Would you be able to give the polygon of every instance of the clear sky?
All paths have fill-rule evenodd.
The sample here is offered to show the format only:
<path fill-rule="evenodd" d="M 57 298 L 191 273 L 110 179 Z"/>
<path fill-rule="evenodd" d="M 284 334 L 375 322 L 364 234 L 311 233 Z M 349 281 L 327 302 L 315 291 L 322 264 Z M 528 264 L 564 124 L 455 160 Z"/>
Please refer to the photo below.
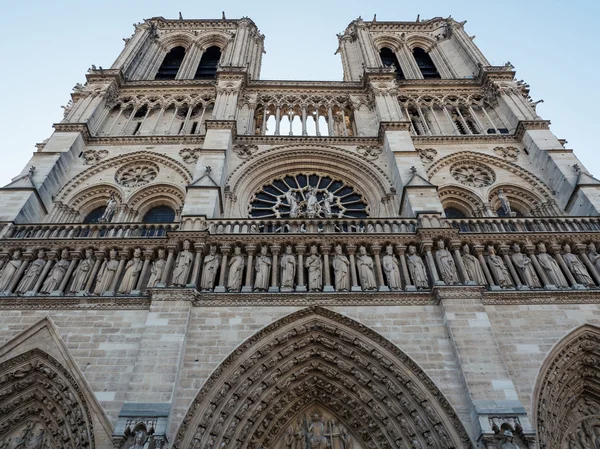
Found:
<path fill-rule="evenodd" d="M 0 185 L 4 185 L 20 173 L 35 150 L 35 144 L 52 135 L 52 124 L 62 120 L 62 110 L 75 83 L 85 83 L 85 74 L 90 65 L 109 67 L 123 48 L 123 39 L 133 33 L 133 23 L 155 16 L 177 18 L 180 10 L 185 18 L 220 18 L 222 9 L 228 18 L 251 17 L 266 36 L 261 79 L 342 80 L 341 56 L 333 54 L 337 47 L 336 33 L 342 32 L 348 23 L 359 16 L 371 21 L 374 13 L 380 21 L 409 20 L 451 16 L 460 21 L 467 20 L 466 29 L 492 64 L 501 65 L 508 60 L 516 67 L 517 79 L 523 79 L 531 85 L 531 94 L 534 100 L 545 99 L 536 109 L 542 118 L 552 120 L 552 130 L 560 138 L 564 138 L 594 176 L 600 177 L 600 157 L 596 135 L 600 126 L 598 122 L 600 55 L 597 26 L 600 4 L 598 0 L 506 0 L 500 1 L 448 0 L 409 1 L 375 0 L 258 2 L 226 0 L 208 2 L 204 1 L 112 0 L 93 1 L 71 0 L 35 0 L 6 3 L 0 18 L 0 48 L 3 61 L 0 67 L 0 90 L 3 106 L 0 110 Z"/>

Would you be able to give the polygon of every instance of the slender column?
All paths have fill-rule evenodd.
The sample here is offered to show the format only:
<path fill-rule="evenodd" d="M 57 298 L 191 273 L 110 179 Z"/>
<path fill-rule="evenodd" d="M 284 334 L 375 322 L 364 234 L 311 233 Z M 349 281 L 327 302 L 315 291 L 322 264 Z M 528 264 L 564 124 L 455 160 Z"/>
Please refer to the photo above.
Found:
<path fill-rule="evenodd" d="M 172 268 L 173 261 L 175 249 L 176 249 L 176 245 L 170 245 L 167 247 L 168 253 L 166 264 L 162 276 L 160 283 L 157 287 L 166 287 L 168 280 L 169 275 Z"/>
<path fill-rule="evenodd" d="M 306 245 L 297 245 L 295 248 L 298 255 L 297 274 L 297 278 L 296 291 L 301 292 L 307 292 L 307 286 L 305 285 L 304 272 L 305 268 L 304 267 L 304 256 L 306 249 Z"/>
<path fill-rule="evenodd" d="M 331 292 L 336 291 L 331 284 L 331 278 L 329 258 L 330 251 L 331 247 L 328 245 L 321 245 L 321 251 L 323 254 L 324 281 L 324 285 L 323 292 Z"/>
<path fill-rule="evenodd" d="M 443 106 L 442 108 L 445 114 L 447 119 L 450 123 L 451 127 L 453 128 L 454 132 L 455 135 L 459 135 L 460 133 L 458 129 L 446 107 L 447 106 Z"/>
<path fill-rule="evenodd" d="M 188 104 L 188 111 L 185 118 L 183 126 L 180 131 L 179 134 L 185 134 L 185 129 L 187 125 L 193 109 L 190 104 L 189 106 Z"/>
<path fill-rule="evenodd" d="M 72 253 L 72 259 L 68 269 L 56 293 L 52 292 L 50 293 L 56 296 L 62 296 L 71 277 L 71 276 L 75 269 L 82 255 L 78 252 Z"/>
<path fill-rule="evenodd" d="M 433 243 L 434 242 L 428 241 L 426 242 L 422 242 L 421 253 L 425 253 L 426 259 L 433 285 L 445 285 L 445 283 L 440 280 L 433 255 L 431 251 Z"/>
<path fill-rule="evenodd" d="M 495 283 L 492 277 L 486 262 L 483 256 L 483 245 L 473 245 L 473 249 L 476 253 L 481 266 L 489 286 L 492 288 L 494 287 L 499 288 Z"/>
<path fill-rule="evenodd" d="M 328 128 L 329 136 L 334 136 L 334 124 L 332 111 L 331 107 L 328 107 Z"/>
<path fill-rule="evenodd" d="M 509 252 L 509 247 L 506 245 L 499 245 L 498 250 L 502 256 L 505 264 L 507 267 L 513 279 L 513 284 L 517 286 L 518 289 L 523 290 L 528 290 L 529 288 L 521 283 L 520 279 L 515 269 L 512 261 L 508 254 Z"/>
<path fill-rule="evenodd" d="M 112 281 L 110 288 L 110 293 L 113 294 L 116 292 L 117 288 L 125 263 L 129 256 L 129 251 L 119 251 L 120 260 L 115 275 L 114 279 Z M 106 295 L 106 292 L 103 294 Z"/>
<path fill-rule="evenodd" d="M 148 116 L 152 109 L 152 108 L 147 106 L 147 110 L 145 115 L 142 120 L 142 121 L 138 130 L 135 134 L 138 135 L 140 135 L 143 127 Z"/>
<path fill-rule="evenodd" d="M 198 284 L 198 280 L 202 264 L 204 249 L 205 249 L 204 244 L 199 242 L 195 242 L 194 247 L 196 251 L 196 256 L 194 260 L 194 264 L 192 272 L 192 276 L 190 282 L 187 286 L 192 287 L 196 287 Z"/>
<path fill-rule="evenodd" d="M 177 114 L 179 107 L 175 107 L 174 112 L 168 127 L 167 128 L 165 132 L 166 135 L 168 135 L 171 133 L 171 129 Z"/>
<path fill-rule="evenodd" d="M 304 105 L 302 108 L 302 134 L 303 136 L 307 136 L 307 113 L 306 108 Z"/>
<path fill-rule="evenodd" d="M 315 110 L 315 118 L 316 116 L 315 123 L 316 135 L 318 136 L 322 136 L 321 135 L 319 128 L 319 114 L 318 107 L 316 107 Z"/>
<path fill-rule="evenodd" d="M 275 120 L 276 118 L 276 126 L 274 135 L 280 135 L 280 108 L 278 105 L 276 108 Z"/>
<path fill-rule="evenodd" d="M 480 134 L 486 134 L 486 131 L 483 125 L 479 119 L 472 106 L 470 104 L 468 107 L 471 116 L 476 123 L 480 130 Z"/>
<path fill-rule="evenodd" d="M 117 116 L 111 125 L 109 129 L 105 134 L 106 135 L 111 135 L 113 129 L 115 125 L 120 118 L 124 109 L 122 105 L 120 105 L 119 110 L 119 112 Z"/>
<path fill-rule="evenodd" d="M 550 284 L 549 280 L 546 275 L 544 270 L 541 267 L 534 252 L 535 248 L 535 245 L 529 245 L 525 244 L 524 247 L 526 253 L 531 260 L 533 265 L 537 272 L 538 276 L 544 285 L 546 289 L 556 289 L 556 286 Z"/>
<path fill-rule="evenodd" d="M 355 256 L 356 246 L 352 245 L 348 245 L 347 250 L 349 255 L 351 272 L 351 276 L 352 282 L 351 291 L 362 291 L 362 288 L 358 284 L 357 272 L 355 260 Z"/>
<path fill-rule="evenodd" d="M 56 256 L 56 252 L 49 252 L 48 255 L 48 259 L 41 274 L 32 291 L 33 295 L 32 296 L 38 293 L 47 275 L 53 264 L 53 261 Z"/>
<path fill-rule="evenodd" d="M 454 260 L 459 272 L 463 284 L 467 285 L 470 280 L 468 276 L 467 272 L 464 266 L 462 258 L 460 251 L 460 241 L 451 241 L 450 244 L 454 256 Z"/>
<path fill-rule="evenodd" d="M 247 261 L 247 267 L 246 272 L 245 283 L 241 291 L 244 292 L 252 292 L 253 289 L 252 284 L 253 279 L 252 278 L 252 274 L 254 270 L 253 262 L 254 254 L 256 250 L 256 245 L 246 245 Z"/>
<path fill-rule="evenodd" d="M 11 294 L 16 287 L 23 274 L 34 257 L 32 253 L 28 252 L 23 255 L 24 260 L 17 272 L 13 278 L 5 291 L 6 293 Z"/>
<path fill-rule="evenodd" d="M 499 134 L 499 130 L 497 129 L 496 124 L 492 120 L 484 106 L 481 106 L 481 108 L 484 114 L 494 129 L 496 134 Z"/>
<path fill-rule="evenodd" d="M 405 289 L 408 291 L 416 291 L 416 287 L 412 283 L 410 278 L 408 269 L 407 264 L 405 252 L 406 252 L 406 245 L 396 245 L 396 249 L 398 253 L 400 264 L 405 284 Z"/>
<path fill-rule="evenodd" d="M 464 127 L 465 127 L 465 131 L 469 134 L 473 134 L 473 133 L 467 123 L 463 116 L 458 107 L 455 107 L 455 109 L 459 116 Z"/>
<path fill-rule="evenodd" d="M 164 114 L 165 110 L 164 106 L 161 106 L 160 110 L 157 116 L 157 118 L 151 131 L 150 134 L 153 135 L 156 133 L 156 129 L 161 119 Z"/>
<path fill-rule="evenodd" d="M 93 135 L 97 135 L 107 116 L 110 112 L 111 108 L 109 107 L 105 107 L 100 116 L 96 121 L 92 129 L 92 133 Z"/>
<path fill-rule="evenodd" d="M 120 132 L 120 135 L 124 135 L 127 128 L 131 122 L 137 112 L 139 108 L 138 107 L 134 107 L 128 119 L 123 127 Z"/>
<path fill-rule="evenodd" d="M 142 269 L 135 288 L 136 291 L 141 293 L 142 289 L 142 286 L 148 272 L 153 255 L 153 250 L 145 250 L 143 253 L 144 257 L 144 261 Z"/>
<path fill-rule="evenodd" d="M 269 288 L 269 292 L 279 292 L 278 280 L 279 266 L 278 261 L 278 257 L 281 246 L 276 245 L 272 246 L 271 245 L 272 260 L 271 287 Z"/>
<path fill-rule="evenodd" d="M 442 128 L 440 124 L 436 113 L 433 106 L 429 106 L 431 107 L 429 108 L 432 116 L 433 116 L 434 120 L 435 121 L 439 131 L 439 135 L 442 135 L 443 133 Z"/>
<path fill-rule="evenodd" d="M 254 134 L 254 127 L 255 129 L 254 122 L 254 117 L 256 105 L 249 105 L 249 113 L 247 125 L 245 134 L 248 135 Z"/>
<path fill-rule="evenodd" d="M 95 260 L 90 277 L 88 279 L 85 286 L 85 292 L 91 292 L 93 283 L 96 278 L 98 272 L 105 256 L 105 251 L 95 251 Z"/>
<path fill-rule="evenodd" d="M 266 135 L 267 117 L 267 107 L 264 107 L 263 115 L 263 119 L 261 127 L 261 135 Z"/>
<path fill-rule="evenodd" d="M 9 253 L 5 251 L 1 251 L 3 252 L 0 252 L 0 272 L 9 258 Z"/>
<path fill-rule="evenodd" d="M 222 245 L 220 249 L 222 256 L 221 266 L 219 278 L 219 283 L 217 287 L 215 287 L 214 292 L 226 292 L 225 281 L 226 274 L 228 266 L 227 265 L 228 261 L 228 257 L 230 253 L 231 248 L 227 245 Z"/>
<path fill-rule="evenodd" d="M 291 107 L 290 106 L 289 113 L 289 136 L 293 136 L 292 122 L 293 120 L 293 111 Z"/>
<path fill-rule="evenodd" d="M 579 254 L 580 258 L 582 259 L 588 270 L 588 271 L 594 280 L 596 285 L 600 285 L 600 277 L 585 251 L 587 247 L 583 244 L 575 244 L 575 250 L 577 254 Z"/>
<path fill-rule="evenodd" d="M 550 244 L 551 247 L 554 253 L 553 255 L 564 273 L 567 279 L 573 288 L 580 288 L 581 284 L 577 283 L 571 272 L 566 265 L 562 256 L 560 252 L 560 245 L 556 244 Z"/>
<path fill-rule="evenodd" d="M 348 135 L 345 118 L 345 114 L 343 109 L 341 110 L 342 116 L 342 123 L 343 135 L 344 137 L 348 136 Z"/>
<path fill-rule="evenodd" d="M 378 289 L 380 291 L 390 291 L 389 287 L 385 283 L 381 262 L 380 254 L 381 250 L 381 246 L 373 245 L 372 248 L 375 260 L 375 266 L 376 274 L 379 286 Z"/>
<path fill-rule="evenodd" d="M 432 135 L 431 129 L 429 127 L 420 106 L 417 105 L 416 107 L 419 115 L 423 124 L 423 126 L 425 130 L 428 135 Z"/>

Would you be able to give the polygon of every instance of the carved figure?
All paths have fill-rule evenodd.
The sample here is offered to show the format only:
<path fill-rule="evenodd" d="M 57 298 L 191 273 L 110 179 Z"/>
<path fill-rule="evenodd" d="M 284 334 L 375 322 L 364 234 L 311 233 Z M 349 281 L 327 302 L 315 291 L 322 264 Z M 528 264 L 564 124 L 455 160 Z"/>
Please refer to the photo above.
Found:
<path fill-rule="evenodd" d="M 294 289 L 294 282 L 296 271 L 296 259 L 292 252 L 292 246 L 287 246 L 284 254 L 281 259 L 280 263 L 281 269 L 281 285 L 282 289 Z"/>
<path fill-rule="evenodd" d="M 470 254 L 470 248 L 466 243 L 463 247 L 463 251 L 462 258 L 465 269 L 470 280 L 480 285 L 487 285 L 487 281 L 484 273 L 478 258 Z"/>
<path fill-rule="evenodd" d="M 293 449 L 306 449 L 306 432 L 303 423 L 302 418 L 298 418 L 294 430 L 294 444 Z"/>
<path fill-rule="evenodd" d="M 157 259 L 153 261 L 151 268 L 151 272 L 149 280 L 146 288 L 153 288 L 157 286 L 161 281 L 164 271 L 166 265 L 165 254 L 165 250 L 161 248 L 158 251 L 158 255 Z"/>
<path fill-rule="evenodd" d="M 60 257 L 50 272 L 50 273 L 44 282 L 41 289 L 41 293 L 50 293 L 58 289 L 67 271 L 70 264 L 68 260 L 69 255 L 69 251 L 67 249 L 63 249 Z"/>
<path fill-rule="evenodd" d="M 143 262 L 141 258 L 142 253 L 140 248 L 136 248 L 133 255 L 133 259 L 127 262 L 125 273 L 121 282 L 121 285 L 119 289 L 119 293 L 128 294 L 135 289 L 140 273 L 143 267 Z"/>
<path fill-rule="evenodd" d="M 538 243 L 538 253 L 537 258 L 541 268 L 543 269 L 551 285 L 561 288 L 568 288 L 569 286 L 557 262 L 552 256 L 548 254 L 544 243 Z"/>
<path fill-rule="evenodd" d="M 134 440 L 133 445 L 128 448 L 131 449 L 147 449 L 149 446 L 149 442 L 150 444 L 149 438 L 147 439 L 144 431 L 141 430 L 136 432 Z"/>
<path fill-rule="evenodd" d="M 429 282 L 425 266 L 423 262 L 421 257 L 416 253 L 416 247 L 411 244 L 408 248 L 407 262 L 409 270 L 414 286 L 418 289 L 427 289 L 429 286 Z"/>
<path fill-rule="evenodd" d="M 349 270 L 349 266 L 350 264 L 348 259 L 342 252 L 342 248 L 339 244 L 335 248 L 335 255 L 332 262 L 334 271 L 335 285 L 335 291 L 348 291 L 350 287 Z"/>
<path fill-rule="evenodd" d="M 444 282 L 448 285 L 452 285 L 460 283 L 458 276 L 457 270 L 451 253 L 445 247 L 445 242 L 441 239 L 437 243 L 437 249 L 435 255 L 441 277 Z"/>
<path fill-rule="evenodd" d="M 309 217 L 313 217 L 319 212 L 319 208 L 316 190 L 314 187 L 310 187 L 307 194 L 306 198 L 306 212 Z"/>
<path fill-rule="evenodd" d="M 328 449 L 328 441 L 325 435 L 325 425 L 321 417 L 318 412 L 314 412 L 312 417 L 312 421 L 310 424 L 308 429 L 309 433 L 309 441 L 311 449 Z"/>
<path fill-rule="evenodd" d="M 511 258 L 523 281 L 526 285 L 532 288 L 541 288 L 542 284 L 538 277 L 530 258 L 526 255 L 522 253 L 519 245 L 515 243 L 512 248 L 513 252 Z"/>
<path fill-rule="evenodd" d="M 104 261 L 96 277 L 96 286 L 94 292 L 95 294 L 100 295 L 106 292 L 111 290 L 112 283 L 113 281 L 119 265 L 119 262 L 116 260 L 117 256 L 117 252 L 114 248 L 109 251 L 109 259 Z"/>
<path fill-rule="evenodd" d="M 93 250 L 89 248 L 85 250 L 85 257 L 79 264 L 75 271 L 73 279 L 70 290 L 71 293 L 76 293 L 85 290 L 85 287 L 94 265 Z"/>
<path fill-rule="evenodd" d="M 308 291 L 322 291 L 322 268 L 323 270 L 322 262 L 320 257 L 317 253 L 317 247 L 313 245 L 310 250 L 310 256 L 308 256 L 305 262 L 305 266 L 308 270 Z"/>
<path fill-rule="evenodd" d="M 21 255 L 21 250 L 15 250 L 12 255 L 12 259 L 7 262 L 0 275 L 0 291 L 6 291 L 10 283 L 22 264 Z"/>
<path fill-rule="evenodd" d="M 37 435 L 30 437 L 29 441 L 26 443 L 25 448 L 28 449 L 42 449 L 44 445 L 45 441 L 45 428 L 44 430 L 43 428 L 38 431 Z"/>
<path fill-rule="evenodd" d="M 487 247 L 488 253 L 488 259 L 493 278 L 497 281 L 499 286 L 503 288 L 509 288 L 513 286 L 513 281 L 501 257 L 496 255 L 494 247 L 490 245 Z"/>
<path fill-rule="evenodd" d="M 354 449 L 354 442 L 352 437 L 348 432 L 348 430 L 344 427 L 342 427 L 341 431 L 341 435 L 342 449 Z"/>
<path fill-rule="evenodd" d="M 45 258 L 45 250 L 38 250 L 38 258 L 30 263 L 24 275 L 18 285 L 16 291 L 22 294 L 29 291 L 33 290 L 38 279 L 41 274 L 46 263 Z"/>
<path fill-rule="evenodd" d="M 589 243 L 587 247 L 588 249 L 588 257 L 590 261 L 598 273 L 600 273 L 600 255 L 597 251 L 596 247 L 594 243 Z"/>
<path fill-rule="evenodd" d="M 505 430 L 503 433 L 503 437 L 499 445 L 499 449 L 519 449 L 519 447 L 513 442 L 514 438 L 512 432 L 509 430 Z"/>
<path fill-rule="evenodd" d="M 335 202 L 334 196 L 332 192 L 327 191 L 327 192 L 323 200 L 323 207 L 324 213 L 326 218 L 331 218 L 332 216 L 332 212 L 331 207 L 334 202 Z"/>
<path fill-rule="evenodd" d="M 104 212 L 98 221 L 98 222 L 103 223 L 107 223 L 111 221 L 113 217 L 116 210 L 117 204 L 115 197 L 113 192 L 110 197 L 108 201 Z"/>
<path fill-rule="evenodd" d="M 216 246 L 210 246 L 209 254 L 204 257 L 204 262 L 200 285 L 202 291 L 212 291 L 215 286 L 215 281 L 218 268 L 220 263 L 218 255 L 216 253 Z"/>
<path fill-rule="evenodd" d="M 368 291 L 377 290 L 377 284 L 375 279 L 374 270 L 373 259 L 367 255 L 365 246 L 360 246 L 359 250 L 359 254 L 356 261 L 358 273 L 361 285 L 363 291 Z"/>
<path fill-rule="evenodd" d="M 595 284 L 588 271 L 586 267 L 576 254 L 572 254 L 570 246 L 571 245 L 565 244 L 563 248 L 564 252 L 563 259 L 567 267 L 570 271 L 577 282 L 578 283 L 587 286 L 594 286 Z"/>
<path fill-rule="evenodd" d="M 255 266 L 256 276 L 254 286 L 254 291 L 267 291 L 269 287 L 269 276 L 272 263 L 271 258 L 267 256 L 267 247 L 262 245 L 261 249 L 261 253 L 256 259 Z"/>
<path fill-rule="evenodd" d="M 401 289 L 401 283 L 399 263 L 397 259 L 393 254 L 393 248 L 390 244 L 386 248 L 386 255 L 383 256 L 382 260 L 382 264 L 383 270 L 386 276 L 388 286 L 391 290 L 395 291 Z"/>
<path fill-rule="evenodd" d="M 502 208 L 506 217 L 513 216 L 513 213 L 508 199 L 504 194 L 502 189 L 498 189 L 497 194 L 499 200 Z"/>
<path fill-rule="evenodd" d="M 228 264 L 229 268 L 227 286 L 227 290 L 232 292 L 236 292 L 240 291 L 242 283 L 243 270 L 244 266 L 244 258 L 241 254 L 241 248 L 237 246 L 234 249 L 234 254 L 231 258 Z"/>
<path fill-rule="evenodd" d="M 183 250 L 179 253 L 175 267 L 173 271 L 172 282 L 170 283 L 174 286 L 185 286 L 189 277 L 190 270 L 193 262 L 194 256 L 190 249 L 190 245 L 191 245 L 189 240 L 184 240 L 183 245 Z"/>
<path fill-rule="evenodd" d="M 295 192 L 291 190 L 288 190 L 285 195 L 287 201 L 290 208 L 290 218 L 297 218 L 299 213 L 299 209 L 297 200 Z"/>

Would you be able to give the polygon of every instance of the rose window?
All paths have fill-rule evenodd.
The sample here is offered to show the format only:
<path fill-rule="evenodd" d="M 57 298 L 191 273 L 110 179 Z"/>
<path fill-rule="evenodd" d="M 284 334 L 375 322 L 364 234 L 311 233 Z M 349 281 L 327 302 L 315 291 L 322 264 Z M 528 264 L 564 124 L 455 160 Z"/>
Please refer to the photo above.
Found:
<path fill-rule="evenodd" d="M 129 188 L 136 187 L 148 184 L 157 177 L 159 170 L 157 165 L 150 163 L 135 163 L 126 165 L 120 168 L 115 175 L 116 181 L 123 186 Z"/>
<path fill-rule="evenodd" d="M 249 207 L 249 216 L 256 218 L 361 218 L 368 217 L 369 213 L 368 206 L 362 195 L 351 186 L 340 180 L 325 175 L 313 174 L 289 175 L 275 180 L 269 184 L 264 186 L 251 197 Z"/>
<path fill-rule="evenodd" d="M 483 187 L 491 185 L 496 179 L 494 171 L 488 167 L 482 164 L 464 164 L 460 163 L 454 165 L 450 168 L 450 172 L 453 178 L 464 185 L 472 187 Z"/>

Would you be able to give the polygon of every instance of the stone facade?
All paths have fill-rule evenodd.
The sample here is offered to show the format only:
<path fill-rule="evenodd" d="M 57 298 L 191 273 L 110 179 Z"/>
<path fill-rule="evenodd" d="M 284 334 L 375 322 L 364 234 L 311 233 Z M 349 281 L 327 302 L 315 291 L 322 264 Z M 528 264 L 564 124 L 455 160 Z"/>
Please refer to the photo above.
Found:
<path fill-rule="evenodd" d="M 600 184 L 537 114 L 526 84 L 515 81 L 514 66 L 491 66 L 465 32 L 464 23 L 442 18 L 413 22 L 352 21 L 338 39 L 345 80 L 337 82 L 259 80 L 265 39 L 251 19 L 169 20 L 158 17 L 140 23 L 111 68 L 90 68 L 86 84 L 75 86 L 63 120 L 19 175 L 0 191 L 0 449 L 83 448 L 279 449 L 590 448 L 600 445 L 600 393 L 596 380 L 600 363 L 600 254 Z"/>

